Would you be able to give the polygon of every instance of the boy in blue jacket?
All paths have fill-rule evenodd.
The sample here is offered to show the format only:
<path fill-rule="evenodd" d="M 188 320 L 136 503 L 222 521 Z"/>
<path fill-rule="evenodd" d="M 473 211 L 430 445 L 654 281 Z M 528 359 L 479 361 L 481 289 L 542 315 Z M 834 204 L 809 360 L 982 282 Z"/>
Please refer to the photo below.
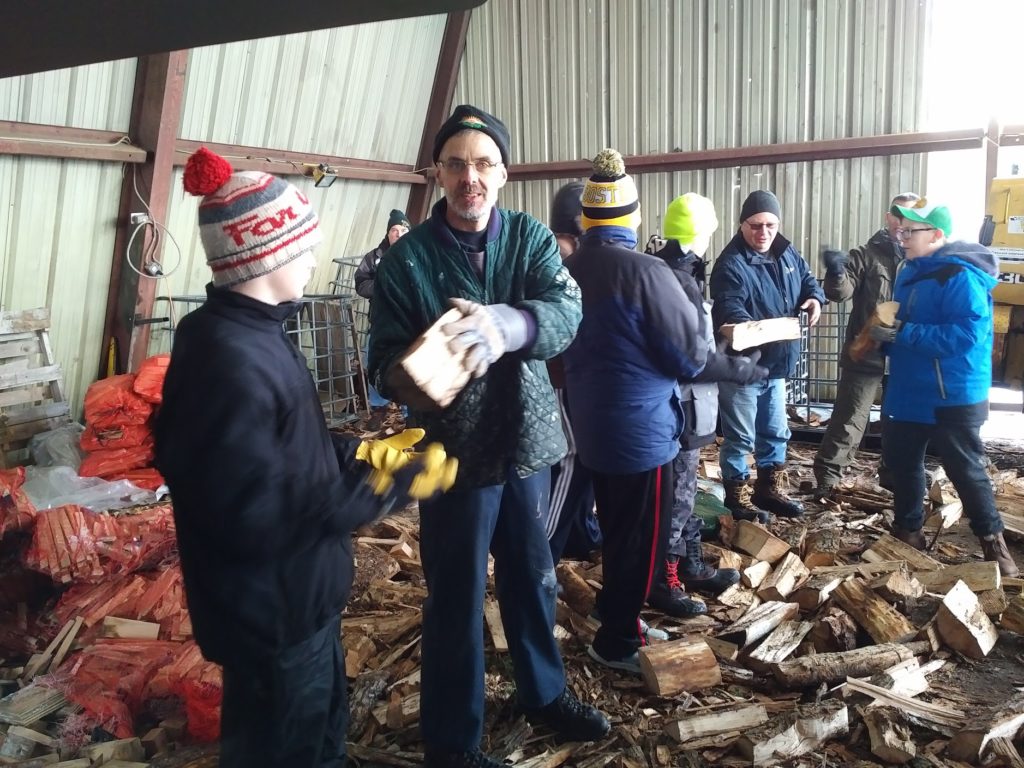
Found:
<path fill-rule="evenodd" d="M 883 403 L 883 460 L 894 476 L 894 536 L 919 549 L 925 549 L 923 500 L 925 489 L 924 456 L 930 442 L 939 454 L 944 467 L 960 497 L 974 533 L 979 537 L 985 560 L 997 562 L 1003 576 L 1015 577 L 1020 573 L 1004 542 L 1004 525 L 995 505 L 992 487 L 985 469 L 985 454 L 979 431 L 988 414 L 993 329 L 991 289 L 996 285 L 996 261 L 990 250 L 976 243 L 947 241 L 953 225 L 948 207 L 920 200 L 912 207 L 897 206 L 904 225 L 897 231 L 908 261 L 897 277 L 893 296 L 900 306 L 894 327 L 876 326 L 869 332 L 889 357 L 889 383 Z"/>

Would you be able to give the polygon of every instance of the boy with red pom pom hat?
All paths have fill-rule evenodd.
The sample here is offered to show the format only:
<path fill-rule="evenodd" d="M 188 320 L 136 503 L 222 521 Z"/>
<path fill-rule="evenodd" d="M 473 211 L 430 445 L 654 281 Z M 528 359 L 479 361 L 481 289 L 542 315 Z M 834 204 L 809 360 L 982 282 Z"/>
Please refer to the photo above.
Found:
<path fill-rule="evenodd" d="M 352 581 L 351 532 L 405 499 L 410 479 L 399 472 L 378 497 L 368 484 L 370 467 L 356 462 L 354 446 L 331 438 L 305 361 L 284 333 L 282 323 L 294 316 L 315 264 L 313 249 L 322 239 L 316 214 L 307 198 L 293 185 L 264 172 L 235 173 L 224 159 L 203 148 L 187 160 L 184 189 L 202 197 L 198 214 L 201 238 L 213 276 L 205 304 L 182 319 L 177 329 L 156 429 L 157 462 L 171 489 L 182 568 L 194 635 L 205 657 L 224 666 L 220 765 L 224 768 L 343 766 L 347 715 L 346 682 L 339 621 Z"/>

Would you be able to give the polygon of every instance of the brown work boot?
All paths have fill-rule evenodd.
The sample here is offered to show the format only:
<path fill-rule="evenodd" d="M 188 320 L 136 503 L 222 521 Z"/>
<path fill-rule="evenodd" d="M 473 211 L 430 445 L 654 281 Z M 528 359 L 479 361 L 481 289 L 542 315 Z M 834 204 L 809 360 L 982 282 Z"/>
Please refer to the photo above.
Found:
<path fill-rule="evenodd" d="M 789 497 L 785 493 L 787 483 L 783 463 L 757 467 L 757 478 L 754 485 L 752 500 L 757 507 L 764 509 L 780 517 L 798 517 L 803 515 L 804 509 L 802 504 Z"/>
<path fill-rule="evenodd" d="M 978 536 L 985 561 L 993 561 L 997 563 L 1002 576 L 1014 578 L 1019 576 L 1020 572 L 1007 546 L 1002 532 L 985 536 Z"/>
<path fill-rule="evenodd" d="M 752 500 L 752 488 L 748 479 L 740 479 L 738 480 L 723 480 L 725 491 L 724 505 L 731 513 L 735 519 L 767 524 L 769 519 L 769 513 L 755 506 Z"/>
<path fill-rule="evenodd" d="M 921 551 L 925 550 L 927 546 L 927 541 L 921 529 L 914 531 L 910 531 L 902 528 L 894 524 L 892 527 L 892 535 L 899 540 Z"/>

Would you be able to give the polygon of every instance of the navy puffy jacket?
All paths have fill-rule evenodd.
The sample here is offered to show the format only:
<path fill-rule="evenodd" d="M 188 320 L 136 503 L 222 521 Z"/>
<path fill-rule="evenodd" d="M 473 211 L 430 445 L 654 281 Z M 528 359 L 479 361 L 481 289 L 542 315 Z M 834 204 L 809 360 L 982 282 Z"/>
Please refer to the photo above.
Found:
<path fill-rule="evenodd" d="M 780 234 L 776 236 L 768 254 L 759 254 L 747 245 L 741 234 L 737 233 L 715 261 L 710 280 L 710 292 L 714 327 L 753 320 L 798 316 L 800 305 L 808 299 L 815 298 L 824 306 L 825 300 L 822 288 L 810 272 L 806 262 L 787 239 Z M 762 355 L 759 364 L 768 369 L 770 378 L 784 378 L 792 375 L 799 357 L 799 341 L 769 343 L 761 347 Z M 771 267 L 774 260 L 777 270 Z"/>

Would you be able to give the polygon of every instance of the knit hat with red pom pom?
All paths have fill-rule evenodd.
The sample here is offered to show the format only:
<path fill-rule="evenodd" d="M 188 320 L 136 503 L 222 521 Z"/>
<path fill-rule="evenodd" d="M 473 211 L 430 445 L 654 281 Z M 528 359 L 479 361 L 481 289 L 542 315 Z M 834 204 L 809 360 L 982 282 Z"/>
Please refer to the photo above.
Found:
<path fill-rule="evenodd" d="M 318 218 L 309 201 L 295 186 L 275 176 L 260 172 L 234 172 L 228 161 L 205 148 L 200 148 L 186 162 L 183 180 L 185 191 L 203 198 L 197 211 L 201 239 L 216 287 L 230 287 L 271 272 L 313 248 L 322 241 Z"/>

